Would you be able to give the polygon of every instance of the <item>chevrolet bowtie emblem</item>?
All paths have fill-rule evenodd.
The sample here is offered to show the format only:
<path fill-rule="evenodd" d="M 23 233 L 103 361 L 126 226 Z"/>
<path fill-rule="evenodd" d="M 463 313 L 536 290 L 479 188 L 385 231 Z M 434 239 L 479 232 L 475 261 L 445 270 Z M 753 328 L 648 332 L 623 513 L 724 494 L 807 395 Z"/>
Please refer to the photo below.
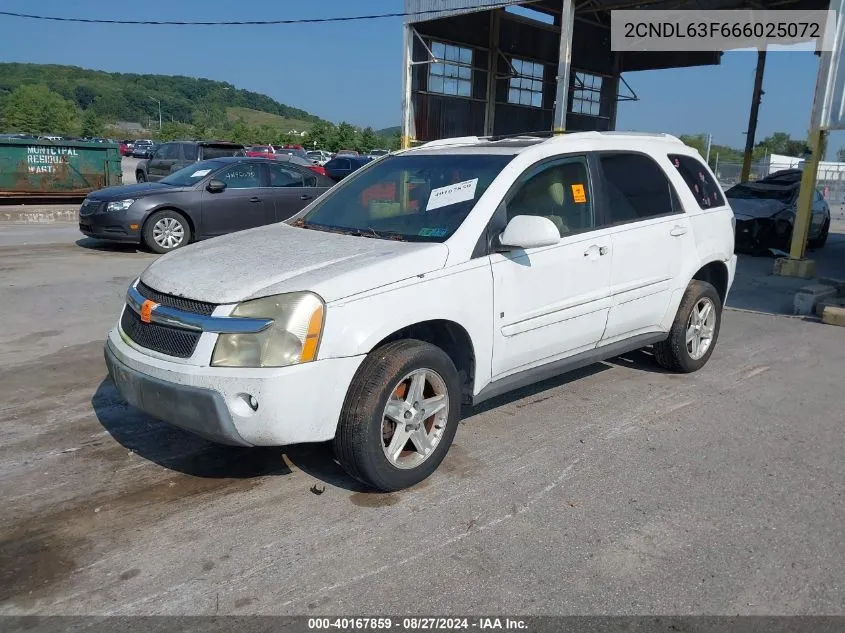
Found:
<path fill-rule="evenodd" d="M 151 323 L 151 316 L 153 311 L 157 308 L 159 304 L 154 302 L 150 300 L 145 300 L 141 306 L 140 315 L 141 321 L 148 324 Z"/>

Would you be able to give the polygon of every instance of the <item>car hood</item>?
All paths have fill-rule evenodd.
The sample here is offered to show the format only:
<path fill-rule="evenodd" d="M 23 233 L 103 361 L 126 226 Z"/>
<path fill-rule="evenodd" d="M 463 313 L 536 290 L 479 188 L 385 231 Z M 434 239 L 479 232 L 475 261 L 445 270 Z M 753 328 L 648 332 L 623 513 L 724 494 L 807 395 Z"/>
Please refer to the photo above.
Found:
<path fill-rule="evenodd" d="M 731 198 L 730 198 L 729 197 L 728 201 L 736 217 L 757 218 L 769 218 L 789 207 L 786 203 L 772 199 Z"/>
<path fill-rule="evenodd" d="M 163 293 L 219 304 L 232 303 L 288 292 L 310 290 L 329 302 L 428 273 L 444 267 L 449 249 L 442 243 L 414 243 L 346 235 L 293 227 L 280 223 L 230 234 L 183 248 L 159 258 L 142 273 L 141 280 L 148 286 Z"/>
<path fill-rule="evenodd" d="M 91 193 L 88 197 L 97 200 L 107 200 L 111 201 L 142 197 L 166 191 L 169 192 L 181 191 L 181 188 L 158 183 L 138 183 L 133 184 L 109 187 Z"/>

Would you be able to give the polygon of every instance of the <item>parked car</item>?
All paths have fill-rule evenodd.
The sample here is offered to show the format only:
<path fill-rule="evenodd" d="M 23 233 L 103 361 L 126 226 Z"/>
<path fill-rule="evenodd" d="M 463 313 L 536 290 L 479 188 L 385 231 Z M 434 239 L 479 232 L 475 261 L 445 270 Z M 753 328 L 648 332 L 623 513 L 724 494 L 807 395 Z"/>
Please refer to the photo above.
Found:
<path fill-rule="evenodd" d="M 370 158 L 375 159 L 385 155 L 389 154 L 389 150 L 379 149 L 373 149 L 367 154 Z"/>
<path fill-rule="evenodd" d="M 154 146 L 153 141 L 146 139 L 138 139 L 133 144 L 132 157 L 139 158 L 149 158 L 150 151 Z"/>
<path fill-rule="evenodd" d="M 297 212 L 333 185 L 332 181 L 317 175 L 307 168 L 291 163 L 273 162 L 258 158 L 238 157 L 221 157 L 192 164 L 154 183 L 143 183 L 106 188 L 90 194 L 82 204 L 79 214 L 79 230 L 88 237 L 144 245 L 158 253 L 168 252 L 196 241 L 284 220 Z"/>
<path fill-rule="evenodd" d="M 295 155 L 299 157 L 304 159 L 308 159 L 307 153 L 303 147 L 298 145 L 285 145 L 281 147 L 275 148 L 276 155 Z"/>
<path fill-rule="evenodd" d="M 775 172 L 757 181 L 736 184 L 725 192 L 736 217 L 736 246 L 739 251 L 762 253 L 771 249 L 788 250 L 791 244 L 802 173 L 802 169 L 788 169 Z M 808 246 L 815 249 L 822 248 L 827 241 L 831 220 L 829 205 L 820 191 L 814 189 L 811 222 L 808 234 Z"/>
<path fill-rule="evenodd" d="M 409 487 L 428 477 L 443 460 L 457 432 L 463 403 L 475 403 L 579 367 L 651 345 L 656 362 L 672 372 L 693 373 L 705 365 L 716 347 L 723 304 L 734 279 L 732 211 L 721 195 L 716 205 L 706 206 L 670 161 L 677 156 L 693 160 L 712 188 L 719 188 L 697 151 L 671 136 L 588 132 L 537 139 L 456 139 L 434 142 L 371 162 L 287 221 L 189 247 L 154 261 L 128 289 L 126 304 L 104 347 L 109 373 L 125 400 L 155 417 L 220 443 L 247 446 L 332 441 L 338 461 L 350 474 L 372 488 L 385 491 Z"/>
<path fill-rule="evenodd" d="M 119 144 L 119 151 L 122 157 L 123 156 L 131 156 L 131 149 L 125 142 L 121 141 Z"/>
<path fill-rule="evenodd" d="M 315 165 L 324 166 L 332 157 L 332 153 L 322 150 L 313 150 L 306 153 L 308 157 Z"/>
<path fill-rule="evenodd" d="M 222 157 L 241 156 L 245 155 L 245 147 L 241 144 L 222 141 L 173 141 L 158 146 L 148 160 L 140 162 L 136 167 L 136 182 L 156 182 L 169 175 L 187 166 L 204 160 Z"/>
<path fill-rule="evenodd" d="M 360 155 L 358 151 L 354 150 L 344 149 L 342 149 L 335 153 L 336 154 L 332 157 L 341 156 L 358 156 Z"/>
<path fill-rule="evenodd" d="M 245 155 L 249 157 L 254 157 L 273 158 L 275 155 L 275 148 L 271 145 L 257 145 L 246 148 Z"/>
<path fill-rule="evenodd" d="M 327 177 L 325 170 L 322 166 L 316 165 L 311 161 L 294 154 L 275 154 L 275 160 L 285 162 L 292 162 L 307 168 L 323 177 Z"/>
<path fill-rule="evenodd" d="M 323 167 L 325 169 L 327 176 L 336 181 L 341 180 L 372 160 L 371 158 L 364 156 L 343 155 L 339 154 L 326 163 Z"/>

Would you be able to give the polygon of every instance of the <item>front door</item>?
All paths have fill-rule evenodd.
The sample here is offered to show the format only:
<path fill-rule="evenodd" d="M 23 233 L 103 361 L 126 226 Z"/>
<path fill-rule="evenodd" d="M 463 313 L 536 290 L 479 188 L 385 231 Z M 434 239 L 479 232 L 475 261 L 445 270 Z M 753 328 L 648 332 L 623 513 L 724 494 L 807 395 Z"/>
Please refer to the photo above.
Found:
<path fill-rule="evenodd" d="M 492 375 L 496 379 L 596 347 L 604 330 L 610 304 L 609 287 L 612 254 L 609 230 L 595 228 L 593 188 L 586 159 L 581 156 L 543 162 L 528 169 L 504 202 L 507 219 L 520 215 L 544 216 L 554 222 L 561 234 L 561 242 L 552 246 L 491 254 L 490 259 L 494 284 L 494 335 Z"/>
<path fill-rule="evenodd" d="M 263 187 L 262 172 L 260 162 L 255 161 L 235 164 L 215 174 L 214 178 L 224 183 L 227 187 L 222 191 L 213 193 L 204 188 L 202 193 L 201 232 L 202 237 L 212 237 L 267 224 L 268 211 L 272 218 L 273 211 L 272 202 L 268 205 L 266 191 Z"/>

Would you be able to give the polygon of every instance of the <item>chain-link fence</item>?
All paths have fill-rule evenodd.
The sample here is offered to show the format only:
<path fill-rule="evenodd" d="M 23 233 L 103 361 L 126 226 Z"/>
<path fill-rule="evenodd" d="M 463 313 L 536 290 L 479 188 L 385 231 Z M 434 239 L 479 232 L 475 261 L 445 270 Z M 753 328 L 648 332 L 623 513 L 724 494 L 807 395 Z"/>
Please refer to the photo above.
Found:
<path fill-rule="evenodd" d="M 819 166 L 817 178 L 817 187 L 831 204 L 845 204 L 845 164 L 835 167 Z M 742 163 L 720 162 L 710 165 L 722 187 L 726 189 L 740 182 Z M 769 174 L 770 169 L 769 165 L 762 161 L 752 162 L 749 180 L 756 180 Z"/>

